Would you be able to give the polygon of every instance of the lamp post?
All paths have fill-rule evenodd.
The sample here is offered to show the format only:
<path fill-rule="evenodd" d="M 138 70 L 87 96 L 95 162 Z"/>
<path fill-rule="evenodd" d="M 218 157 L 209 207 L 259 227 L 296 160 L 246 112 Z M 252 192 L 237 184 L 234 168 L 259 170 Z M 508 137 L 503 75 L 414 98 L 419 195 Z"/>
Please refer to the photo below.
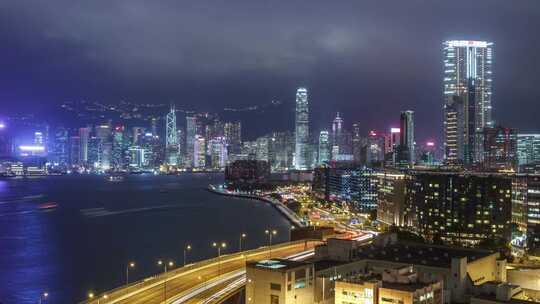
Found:
<path fill-rule="evenodd" d="M 271 250 L 273 236 L 277 234 L 277 231 L 275 230 L 265 230 L 265 233 L 268 235 L 269 239 L 269 256 L 271 259 L 272 248 Z"/>
<path fill-rule="evenodd" d="M 164 280 L 164 300 L 166 303 L 167 295 L 167 277 L 168 267 L 170 267 L 174 266 L 174 264 L 171 260 L 167 263 L 166 263 L 161 260 L 158 261 L 158 266 L 163 266 L 164 268 L 165 279 Z"/>
<path fill-rule="evenodd" d="M 42 304 L 43 301 L 48 298 L 49 295 L 48 292 L 45 292 L 41 294 L 39 298 L 39 304 Z"/>
<path fill-rule="evenodd" d="M 187 251 L 190 251 L 192 249 L 191 245 L 188 245 L 184 247 L 183 254 L 183 266 L 185 267 L 187 259 Z"/>
<path fill-rule="evenodd" d="M 218 258 L 218 276 L 220 275 L 221 271 L 220 267 L 220 263 L 221 259 L 220 260 L 221 254 L 221 250 L 222 248 L 225 249 L 227 245 L 225 244 L 227 243 L 223 242 L 219 244 L 215 242 L 212 245 L 212 247 L 217 248 Z"/>
<path fill-rule="evenodd" d="M 239 252 L 242 252 L 242 247 L 243 239 L 247 237 L 248 236 L 244 233 L 242 233 L 239 238 Z"/>
<path fill-rule="evenodd" d="M 135 262 L 129 262 L 126 266 L 126 285 L 130 284 L 129 283 L 129 270 L 130 268 L 134 268 L 135 266 Z"/>
<path fill-rule="evenodd" d="M 289 242 L 293 241 L 292 240 L 292 231 L 295 230 L 295 226 L 292 226 L 292 224 L 289 228 Z"/>

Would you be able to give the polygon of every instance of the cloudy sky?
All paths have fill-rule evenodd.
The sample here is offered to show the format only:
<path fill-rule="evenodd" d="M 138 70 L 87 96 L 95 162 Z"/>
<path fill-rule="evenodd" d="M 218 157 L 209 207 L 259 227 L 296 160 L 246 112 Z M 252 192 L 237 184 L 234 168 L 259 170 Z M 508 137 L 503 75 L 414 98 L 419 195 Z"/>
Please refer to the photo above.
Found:
<path fill-rule="evenodd" d="M 449 39 L 486 40 L 495 42 L 493 115 L 499 123 L 529 131 L 540 129 L 540 1 L 536 0 L 368 0 L 307 1 L 207 0 L 144 1 L 140 0 L 91 1 L 73 0 L 2 0 L 0 4 L 0 103 L 4 109 L 38 109 L 69 100 L 97 100 L 115 102 L 123 99 L 138 102 L 175 102 L 180 106 L 208 110 L 218 110 L 226 106 L 240 106 L 267 103 L 274 98 L 293 105 L 295 88 L 303 84 L 310 89 L 312 112 L 316 128 L 327 124 L 338 110 L 344 113 L 346 123 L 359 122 L 364 129 L 385 128 L 398 120 L 398 111 L 408 109 L 415 110 L 419 136 L 439 137 L 442 125 L 442 41 Z"/>

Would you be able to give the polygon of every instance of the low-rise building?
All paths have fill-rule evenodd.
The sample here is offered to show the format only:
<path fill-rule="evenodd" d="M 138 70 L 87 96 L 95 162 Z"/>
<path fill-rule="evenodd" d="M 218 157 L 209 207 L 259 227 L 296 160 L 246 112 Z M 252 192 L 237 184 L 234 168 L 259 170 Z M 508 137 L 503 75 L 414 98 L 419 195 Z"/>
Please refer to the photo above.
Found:
<path fill-rule="evenodd" d="M 245 304 L 284 304 L 288 303 L 303 304 L 312 304 L 314 293 L 314 267 L 312 263 L 296 262 L 288 260 L 276 259 L 271 259 L 248 263 L 246 269 L 246 275 L 247 281 L 246 283 Z"/>

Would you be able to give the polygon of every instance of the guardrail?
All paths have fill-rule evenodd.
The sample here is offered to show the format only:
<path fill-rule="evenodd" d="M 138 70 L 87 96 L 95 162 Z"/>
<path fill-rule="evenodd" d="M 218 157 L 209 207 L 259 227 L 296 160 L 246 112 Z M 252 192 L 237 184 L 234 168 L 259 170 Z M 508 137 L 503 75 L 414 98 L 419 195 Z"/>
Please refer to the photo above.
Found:
<path fill-rule="evenodd" d="M 81 304 L 97 304 L 99 299 L 103 299 L 103 295 L 107 295 L 107 303 L 114 303 L 141 289 L 148 288 L 162 284 L 165 279 L 169 280 L 177 276 L 194 272 L 200 269 L 205 268 L 217 262 L 224 263 L 228 261 L 240 258 L 246 258 L 246 261 L 250 260 L 244 256 L 265 253 L 271 247 L 272 251 L 304 244 L 306 249 L 310 244 L 314 246 L 321 243 L 319 240 L 308 239 L 278 244 L 270 246 L 264 246 L 246 251 L 227 254 L 223 254 L 220 258 L 217 257 L 197 262 L 178 268 L 169 270 L 166 274 L 163 273 L 146 278 L 126 285 L 120 286 L 98 295 L 96 294 L 94 299 L 89 299 L 79 302 Z"/>

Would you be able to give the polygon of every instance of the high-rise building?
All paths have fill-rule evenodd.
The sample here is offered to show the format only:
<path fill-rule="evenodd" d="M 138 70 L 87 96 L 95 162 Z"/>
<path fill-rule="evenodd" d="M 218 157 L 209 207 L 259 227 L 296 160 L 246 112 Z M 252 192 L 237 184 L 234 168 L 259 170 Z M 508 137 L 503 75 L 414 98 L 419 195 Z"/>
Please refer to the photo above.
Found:
<path fill-rule="evenodd" d="M 256 156 L 256 160 L 260 160 L 269 162 L 269 137 L 267 136 L 263 136 L 256 139 L 256 150 L 255 152 Z"/>
<path fill-rule="evenodd" d="M 195 138 L 197 134 L 197 116 L 186 116 L 186 139 L 185 166 L 189 168 L 194 166 L 194 152 Z"/>
<path fill-rule="evenodd" d="M 80 147 L 79 152 L 80 153 L 79 160 L 82 164 L 86 164 L 88 161 L 88 145 L 90 136 L 91 128 L 85 127 L 87 128 L 79 128 Z"/>
<path fill-rule="evenodd" d="M 174 105 L 171 105 L 170 110 L 166 117 L 166 160 L 169 165 L 178 165 L 178 140 L 176 116 L 176 111 Z"/>
<path fill-rule="evenodd" d="M 95 127 L 95 134 L 98 139 L 100 139 L 101 143 L 100 170 L 107 170 L 111 169 L 113 158 L 112 128 L 110 124 L 103 124 Z"/>
<path fill-rule="evenodd" d="M 127 146 L 128 146 L 126 137 L 123 132 L 125 131 L 124 126 L 116 126 L 112 132 L 112 150 L 111 161 L 112 167 L 116 169 L 120 169 L 124 167 L 125 162 L 124 161 L 124 151 L 127 150 Z"/>
<path fill-rule="evenodd" d="M 483 148 L 484 158 L 484 169 L 491 171 L 517 171 L 517 166 L 518 162 L 517 157 L 517 133 L 515 129 L 499 127 L 485 127 L 483 136 L 484 140 Z"/>
<path fill-rule="evenodd" d="M 234 154 L 239 154 L 241 151 L 241 142 L 242 144 L 241 135 L 241 123 L 239 122 L 226 122 L 224 125 L 224 135 L 227 141 L 228 148 L 228 152 Z"/>
<path fill-rule="evenodd" d="M 492 55 L 492 49 L 493 43 L 484 41 L 472 41 L 453 40 L 444 42 L 444 98 L 445 156 L 446 163 L 450 165 L 461 165 L 469 166 L 476 162 L 480 162 L 483 156 L 481 152 L 483 127 L 492 127 Z"/>
<path fill-rule="evenodd" d="M 269 137 L 268 156 L 272 172 L 282 172 L 290 170 L 294 167 L 293 161 L 295 149 L 294 145 L 295 141 L 294 134 L 291 132 L 273 132 Z"/>
<path fill-rule="evenodd" d="M 415 161 L 414 136 L 414 123 L 413 116 L 414 112 L 409 110 L 407 111 L 402 111 L 400 118 L 400 145 L 403 151 L 406 151 L 405 155 L 407 159 L 405 159 L 408 163 L 412 165 Z"/>
<path fill-rule="evenodd" d="M 210 155 L 211 161 L 211 165 L 213 169 L 218 170 L 224 169 L 227 163 L 228 157 L 226 139 L 223 137 L 217 137 L 210 140 L 208 146 L 209 144 Z"/>
<path fill-rule="evenodd" d="M 344 153 L 343 149 L 344 143 L 343 124 L 343 120 L 340 116 L 340 112 L 337 112 L 332 124 L 332 136 L 331 140 L 332 144 L 332 153 L 331 157 L 333 161 L 338 160 L 340 154 Z"/>
<path fill-rule="evenodd" d="M 517 148 L 518 162 L 520 166 L 529 164 L 540 163 L 540 134 L 517 134 Z"/>
<path fill-rule="evenodd" d="M 365 138 L 361 136 L 360 125 L 356 122 L 354 125 L 353 123 L 352 144 L 352 150 L 353 158 L 354 162 L 361 164 L 365 163 L 365 150 L 366 142 Z"/>
<path fill-rule="evenodd" d="M 49 152 L 49 156 L 51 161 L 54 165 L 65 166 L 69 164 L 69 139 L 68 130 L 62 127 L 54 129 L 53 139 L 50 145 Z M 0 151 L 0 156 L 2 154 Z"/>
<path fill-rule="evenodd" d="M 505 243 L 510 240 L 511 233 L 512 199 L 513 180 L 511 176 L 499 174 L 432 172 L 414 172 L 407 177 L 406 198 L 406 203 L 404 219 L 406 225 L 427 239 L 435 240 L 439 239 L 445 242 L 469 246 L 477 246 L 481 241 L 505 239 Z"/>
<path fill-rule="evenodd" d="M 206 142 L 204 137 L 200 135 L 195 135 L 194 142 L 193 157 L 194 155 L 194 166 L 195 168 L 204 169 L 206 166 Z"/>
<path fill-rule="evenodd" d="M 309 117 L 308 94 L 308 90 L 302 87 L 297 89 L 296 96 L 296 108 L 295 131 L 295 168 L 298 170 L 304 170 L 309 169 L 311 162 L 309 159 Z"/>
<path fill-rule="evenodd" d="M 330 143 L 329 132 L 325 130 L 321 131 L 319 136 L 318 155 L 318 164 L 322 164 L 330 160 Z"/>
<path fill-rule="evenodd" d="M 385 151 L 386 136 L 379 132 L 373 130 L 368 133 L 366 152 L 366 163 L 369 165 L 374 165 L 384 161 Z"/>

